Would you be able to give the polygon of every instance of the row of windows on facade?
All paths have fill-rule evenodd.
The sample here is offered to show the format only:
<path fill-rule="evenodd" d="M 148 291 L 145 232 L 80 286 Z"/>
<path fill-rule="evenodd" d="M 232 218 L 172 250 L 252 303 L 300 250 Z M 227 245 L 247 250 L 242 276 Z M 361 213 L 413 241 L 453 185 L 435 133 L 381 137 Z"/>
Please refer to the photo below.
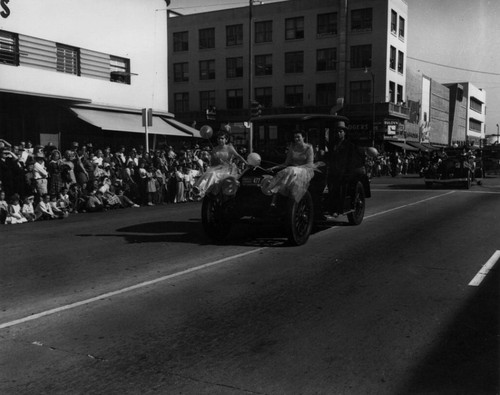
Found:
<path fill-rule="evenodd" d="M 20 48 L 19 43 L 19 35 L 15 33 L 0 30 L 0 64 L 5 64 L 15 66 L 21 66 L 21 57 L 29 57 L 30 54 L 26 48 Z M 56 43 L 55 46 L 55 57 L 56 61 L 54 65 L 54 69 L 59 72 L 81 76 L 81 56 L 80 49 L 72 46 Z M 130 60 L 123 58 L 110 55 L 106 55 L 109 59 L 109 68 L 108 72 L 110 81 L 115 82 L 130 84 Z"/>
<path fill-rule="evenodd" d="M 350 31 L 354 32 L 365 31 L 371 31 L 373 23 L 373 15 L 372 8 L 366 8 L 351 11 L 350 26 Z M 338 30 L 338 15 L 335 11 L 331 13 L 319 14 L 316 17 L 316 36 L 320 37 L 337 34 Z M 305 38 L 305 26 L 314 26 L 311 24 L 307 24 L 304 16 L 285 19 L 285 23 L 284 40 L 293 40 Z M 259 21 L 254 23 L 254 35 L 253 39 L 254 43 L 264 43 L 273 41 L 273 20 Z M 226 25 L 226 46 L 237 46 L 243 44 L 244 35 L 243 31 L 244 29 L 243 24 Z M 216 36 L 215 27 L 198 29 L 198 49 L 210 49 L 215 48 L 216 42 Z M 173 52 L 189 51 L 189 31 L 173 32 Z M 399 17 L 399 37 L 404 40 L 405 34 L 405 18 Z"/>
<path fill-rule="evenodd" d="M 364 104 L 372 102 L 372 87 L 371 80 L 365 81 L 351 81 L 349 86 L 350 104 Z M 337 98 L 335 83 L 323 83 L 321 84 L 316 84 L 316 106 L 331 106 L 335 105 Z M 290 85 L 284 87 L 284 99 L 286 107 L 299 107 L 304 105 L 304 85 Z M 226 92 L 226 109 L 233 110 L 244 109 L 244 93 L 243 89 L 228 89 Z M 261 104 L 264 108 L 273 108 L 273 87 L 260 87 L 255 89 L 254 94 L 255 100 Z M 174 109 L 175 113 L 190 112 L 190 97 L 189 92 L 179 92 L 174 94 Z M 204 110 L 208 108 L 216 107 L 216 90 L 200 91 L 199 96 L 200 109 Z M 403 86 L 390 81 L 389 84 L 389 101 L 395 103 L 403 102 Z"/>
<path fill-rule="evenodd" d="M 351 47 L 349 64 L 352 69 L 371 67 L 372 49 L 372 45 L 360 45 Z M 337 67 L 337 52 L 336 48 L 326 48 L 316 50 L 316 71 L 334 71 Z M 293 51 L 284 54 L 284 73 L 304 73 L 304 51 Z M 266 54 L 254 56 L 254 75 L 259 76 L 268 76 L 273 74 L 273 54 Z M 236 78 L 243 77 L 244 61 L 243 57 L 226 58 L 226 78 Z M 199 61 L 199 80 L 210 80 L 216 78 L 216 61 L 213 59 Z M 174 72 L 174 82 L 185 82 L 189 81 L 189 62 L 181 62 L 173 64 Z M 404 53 L 399 50 L 398 57 L 398 64 L 397 69 L 399 73 L 404 74 Z M 390 69 L 395 70 L 396 64 L 395 54 L 397 49 L 391 47 Z M 392 49 L 394 49 L 394 59 L 393 53 Z"/>
<path fill-rule="evenodd" d="M 405 26 L 405 19 L 401 16 L 400 15 L 398 19 L 398 15 L 395 10 L 391 10 L 391 33 L 395 35 L 399 35 L 400 38 L 404 38 Z M 399 30 L 398 27 L 398 20 L 399 22 Z"/>

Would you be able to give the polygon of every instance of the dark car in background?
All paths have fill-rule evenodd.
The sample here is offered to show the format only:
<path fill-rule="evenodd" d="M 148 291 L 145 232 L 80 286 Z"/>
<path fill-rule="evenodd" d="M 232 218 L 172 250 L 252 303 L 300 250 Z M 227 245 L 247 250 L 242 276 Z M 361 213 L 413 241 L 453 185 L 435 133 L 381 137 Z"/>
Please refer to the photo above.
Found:
<path fill-rule="evenodd" d="M 473 152 L 467 149 L 461 148 L 448 148 L 435 153 L 431 160 L 429 165 L 424 174 L 426 187 L 430 188 L 435 184 L 458 186 L 469 189 L 474 181 L 480 183 L 482 176 L 482 168 L 481 163 Z"/>

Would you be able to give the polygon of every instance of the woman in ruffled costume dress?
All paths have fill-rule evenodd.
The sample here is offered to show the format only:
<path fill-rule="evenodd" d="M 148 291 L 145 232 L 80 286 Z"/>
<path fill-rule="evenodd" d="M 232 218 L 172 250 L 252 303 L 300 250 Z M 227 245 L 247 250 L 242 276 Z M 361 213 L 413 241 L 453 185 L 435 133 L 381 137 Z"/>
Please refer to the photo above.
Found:
<path fill-rule="evenodd" d="M 200 197 L 203 197 L 211 187 L 229 176 L 233 176 L 237 177 L 239 173 L 238 168 L 234 162 L 235 158 L 245 163 L 246 161 L 236 150 L 233 145 L 228 143 L 229 139 L 229 134 L 225 131 L 220 131 L 217 135 L 217 139 L 218 145 L 211 150 L 210 166 L 207 169 L 196 182 L 193 187 L 194 192 Z"/>
<path fill-rule="evenodd" d="M 272 204 L 276 204 L 277 193 L 289 197 L 293 197 L 297 203 L 303 198 L 309 186 L 310 181 L 314 175 L 315 168 L 318 167 L 314 163 L 314 153 L 312 145 L 304 141 L 305 131 L 295 131 L 292 144 L 289 146 L 286 159 L 284 163 L 271 169 L 286 167 L 281 170 L 271 179 L 266 188 L 270 193 L 275 194 Z"/>

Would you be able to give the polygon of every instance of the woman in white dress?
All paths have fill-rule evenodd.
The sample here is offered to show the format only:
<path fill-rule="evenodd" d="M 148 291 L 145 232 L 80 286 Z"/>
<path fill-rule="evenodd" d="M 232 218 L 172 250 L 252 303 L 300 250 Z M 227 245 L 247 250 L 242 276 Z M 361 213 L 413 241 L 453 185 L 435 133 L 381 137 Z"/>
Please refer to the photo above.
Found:
<path fill-rule="evenodd" d="M 279 193 L 285 196 L 292 197 L 297 201 L 300 201 L 308 189 L 310 181 L 314 175 L 314 171 L 316 167 L 314 163 L 314 151 L 312 145 L 305 142 L 305 131 L 296 131 L 294 134 L 294 139 L 288 150 L 286 159 L 284 163 L 273 168 L 273 169 L 285 167 L 281 170 L 270 180 L 266 188 L 270 193 L 275 194 Z"/>
<path fill-rule="evenodd" d="M 236 159 L 246 163 L 246 161 L 236 150 L 233 145 L 229 143 L 229 137 L 228 133 L 224 131 L 220 131 L 217 136 L 217 146 L 212 149 L 210 161 L 210 165 L 204 173 L 197 180 L 193 188 L 194 192 L 200 197 L 203 197 L 211 187 L 229 176 L 236 176 L 239 174 L 237 165 L 233 162 Z"/>

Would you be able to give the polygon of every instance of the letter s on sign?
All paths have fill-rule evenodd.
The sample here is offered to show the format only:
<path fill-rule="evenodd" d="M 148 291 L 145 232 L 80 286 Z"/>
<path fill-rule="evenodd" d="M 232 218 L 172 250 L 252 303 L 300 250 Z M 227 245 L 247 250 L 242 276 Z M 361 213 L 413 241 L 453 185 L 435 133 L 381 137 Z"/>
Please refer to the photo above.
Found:
<path fill-rule="evenodd" d="M 9 2 L 9 0 L 0 0 L 0 6 L 3 10 L 0 14 L 3 18 L 7 18 L 10 14 L 10 10 L 8 6 L 7 5 Z"/>

